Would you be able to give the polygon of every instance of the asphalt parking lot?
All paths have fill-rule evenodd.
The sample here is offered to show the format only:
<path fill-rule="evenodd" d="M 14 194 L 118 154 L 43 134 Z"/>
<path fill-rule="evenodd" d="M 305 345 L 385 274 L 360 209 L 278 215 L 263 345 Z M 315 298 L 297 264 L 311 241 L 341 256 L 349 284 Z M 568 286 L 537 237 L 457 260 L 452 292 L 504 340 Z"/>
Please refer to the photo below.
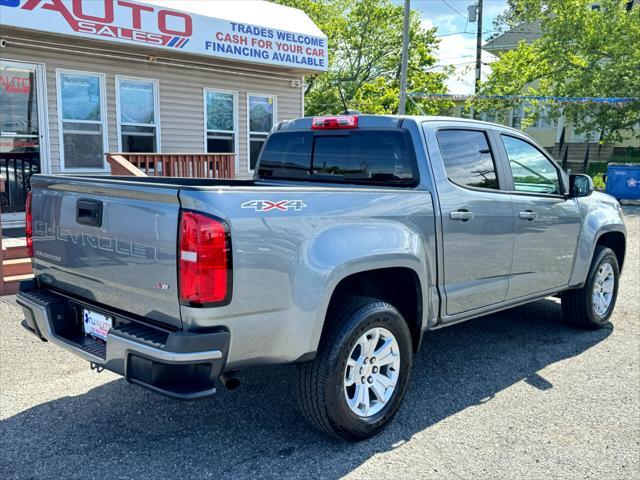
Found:
<path fill-rule="evenodd" d="M 350 477 L 355 478 L 640 478 L 640 207 L 625 207 L 629 246 L 612 328 L 595 331 L 577 331 L 563 324 L 558 300 L 549 299 L 431 333 L 416 358 L 409 391 L 399 415 L 382 434 L 364 443 L 348 444 L 331 440 L 309 428 L 299 415 L 289 390 L 296 367 L 261 368 L 244 372 L 240 389 L 197 402 L 179 402 L 145 391 L 108 372 L 94 373 L 87 363 L 54 346 L 41 342 L 18 326 L 22 315 L 9 296 L 0 300 L 0 478 L 326 478 Z"/>

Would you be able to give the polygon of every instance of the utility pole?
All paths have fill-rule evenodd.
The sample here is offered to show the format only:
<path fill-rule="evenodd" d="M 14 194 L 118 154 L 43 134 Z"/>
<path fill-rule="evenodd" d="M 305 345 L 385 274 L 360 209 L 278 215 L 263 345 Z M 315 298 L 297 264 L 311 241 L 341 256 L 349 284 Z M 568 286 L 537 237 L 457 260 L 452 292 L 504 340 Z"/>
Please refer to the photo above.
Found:
<path fill-rule="evenodd" d="M 407 69 L 408 57 L 410 12 L 410 0 L 404 0 L 404 7 L 403 30 L 403 37 L 401 61 L 400 86 L 399 107 L 398 112 L 400 115 L 404 115 L 406 111 L 407 83 Z"/>
<path fill-rule="evenodd" d="M 483 4 L 483 0 L 478 0 L 477 19 L 477 27 L 476 50 L 476 57 L 475 80 L 475 88 L 474 93 L 478 93 L 479 86 L 481 78 L 481 63 L 482 41 L 482 26 Z"/>

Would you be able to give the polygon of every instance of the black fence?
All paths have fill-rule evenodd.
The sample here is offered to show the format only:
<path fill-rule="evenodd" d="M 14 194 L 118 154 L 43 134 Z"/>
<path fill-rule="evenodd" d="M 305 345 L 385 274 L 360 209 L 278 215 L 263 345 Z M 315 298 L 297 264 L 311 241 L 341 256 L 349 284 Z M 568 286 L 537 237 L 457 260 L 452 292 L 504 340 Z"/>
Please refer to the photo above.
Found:
<path fill-rule="evenodd" d="M 5 187 L 0 199 L 2 213 L 24 212 L 26 199 L 26 194 L 29 189 L 31 175 L 39 173 L 40 169 L 39 152 L 9 152 L 7 153 L 0 153 L 0 176 L 4 178 Z"/>

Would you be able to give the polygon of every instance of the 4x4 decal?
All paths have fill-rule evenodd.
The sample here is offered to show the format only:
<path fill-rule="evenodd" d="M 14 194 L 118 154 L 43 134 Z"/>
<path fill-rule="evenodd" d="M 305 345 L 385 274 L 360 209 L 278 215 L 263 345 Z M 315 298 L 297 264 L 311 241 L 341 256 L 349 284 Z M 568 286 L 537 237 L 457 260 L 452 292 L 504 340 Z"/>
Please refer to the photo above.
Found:
<path fill-rule="evenodd" d="M 251 200 L 241 204 L 241 208 L 246 208 L 253 209 L 258 212 L 279 211 L 286 211 L 290 210 L 299 211 L 308 206 L 302 200 L 282 200 L 278 201 L 260 200 Z"/>

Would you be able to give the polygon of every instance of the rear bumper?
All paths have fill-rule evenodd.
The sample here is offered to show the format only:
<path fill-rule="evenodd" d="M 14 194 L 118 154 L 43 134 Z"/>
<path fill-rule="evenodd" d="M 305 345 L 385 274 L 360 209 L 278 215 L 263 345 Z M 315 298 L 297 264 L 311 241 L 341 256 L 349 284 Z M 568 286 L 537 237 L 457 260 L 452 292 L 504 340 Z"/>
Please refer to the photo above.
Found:
<path fill-rule="evenodd" d="M 193 333 L 181 331 L 170 331 L 81 301 L 68 298 L 50 290 L 37 288 L 33 282 L 23 282 L 17 297 L 17 302 L 23 309 L 25 317 L 21 325 L 43 340 L 52 342 L 88 361 L 97 367 L 109 370 L 124 376 L 127 381 L 175 398 L 194 399 L 206 397 L 215 393 L 217 380 L 225 367 L 231 334 L 226 329 L 203 333 Z M 82 335 L 81 308 L 90 308 L 113 317 L 114 325 L 109 331 L 105 344 Z"/>

